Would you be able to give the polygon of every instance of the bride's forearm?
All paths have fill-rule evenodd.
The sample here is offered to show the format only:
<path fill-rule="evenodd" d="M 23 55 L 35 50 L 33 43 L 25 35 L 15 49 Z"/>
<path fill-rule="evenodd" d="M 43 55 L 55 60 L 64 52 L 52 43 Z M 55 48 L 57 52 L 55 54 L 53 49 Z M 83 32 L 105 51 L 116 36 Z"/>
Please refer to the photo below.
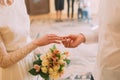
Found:
<path fill-rule="evenodd" d="M 1 58 L 0 65 L 2 68 L 6 68 L 16 63 L 22 59 L 26 56 L 28 55 L 26 54 L 28 54 L 33 50 L 38 47 L 37 46 L 37 45 L 34 44 L 34 42 L 32 42 L 27 45 L 13 52 L 8 53 L 6 54 L 2 54 L 4 55 L 0 56 L 1 57 L 0 60 Z M 1 53 L 0 52 L 0 54 L 1 54 Z"/>

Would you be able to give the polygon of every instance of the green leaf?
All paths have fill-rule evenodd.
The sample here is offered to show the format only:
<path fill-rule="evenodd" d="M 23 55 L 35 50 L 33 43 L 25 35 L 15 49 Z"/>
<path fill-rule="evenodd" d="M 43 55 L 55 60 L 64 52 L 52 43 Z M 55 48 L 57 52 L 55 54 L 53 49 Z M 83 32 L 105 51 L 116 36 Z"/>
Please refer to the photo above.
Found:
<path fill-rule="evenodd" d="M 61 55 L 60 57 L 60 54 L 56 54 L 56 55 L 60 60 Z"/>
<path fill-rule="evenodd" d="M 69 65 L 71 61 L 69 59 L 65 59 L 65 60 L 67 64 L 68 65 Z"/>
<path fill-rule="evenodd" d="M 40 74 L 37 72 L 36 71 L 33 67 L 30 71 L 29 69 L 29 73 L 35 76 L 36 75 Z"/>
<path fill-rule="evenodd" d="M 55 45 L 53 45 L 53 50 L 56 49 L 57 49 Z"/>
<path fill-rule="evenodd" d="M 41 65 L 42 61 L 42 60 L 39 59 L 39 60 L 34 61 L 33 64 L 34 66 L 36 64 Z"/>
<path fill-rule="evenodd" d="M 61 73 L 63 66 L 64 68 L 64 65 L 60 65 L 59 73 L 60 71 Z"/>
<path fill-rule="evenodd" d="M 41 54 L 39 54 L 35 55 L 39 58 L 40 58 Z"/>
<path fill-rule="evenodd" d="M 40 76 L 46 80 L 49 80 L 49 74 L 47 73 L 43 73 L 41 70 L 40 72 Z"/>
<path fill-rule="evenodd" d="M 50 50 L 52 54 L 54 50 L 51 48 L 50 49 Z"/>

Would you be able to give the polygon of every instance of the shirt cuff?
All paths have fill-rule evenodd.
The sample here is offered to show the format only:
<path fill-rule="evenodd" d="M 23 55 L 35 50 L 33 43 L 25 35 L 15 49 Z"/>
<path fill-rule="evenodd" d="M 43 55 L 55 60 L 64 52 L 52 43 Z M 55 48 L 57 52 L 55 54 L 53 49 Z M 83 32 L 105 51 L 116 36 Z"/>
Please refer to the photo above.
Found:
<path fill-rule="evenodd" d="M 98 27 L 94 27 L 88 32 L 81 32 L 85 37 L 85 43 L 87 44 L 94 43 L 98 42 Z"/>

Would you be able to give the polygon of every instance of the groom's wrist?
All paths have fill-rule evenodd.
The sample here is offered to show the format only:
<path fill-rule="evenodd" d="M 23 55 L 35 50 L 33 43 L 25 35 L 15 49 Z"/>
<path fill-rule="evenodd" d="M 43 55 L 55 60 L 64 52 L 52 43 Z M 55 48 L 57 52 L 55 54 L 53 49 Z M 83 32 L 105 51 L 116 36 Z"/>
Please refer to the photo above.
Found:
<path fill-rule="evenodd" d="M 84 34 L 80 33 L 81 41 L 81 42 L 85 43 L 86 40 Z"/>

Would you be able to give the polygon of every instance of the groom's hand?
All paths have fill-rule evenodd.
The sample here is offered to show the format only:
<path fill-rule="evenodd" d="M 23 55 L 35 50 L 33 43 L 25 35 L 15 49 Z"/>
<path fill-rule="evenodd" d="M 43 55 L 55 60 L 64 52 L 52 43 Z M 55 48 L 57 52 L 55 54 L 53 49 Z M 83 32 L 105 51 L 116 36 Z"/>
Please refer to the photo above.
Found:
<path fill-rule="evenodd" d="M 63 37 L 63 41 L 62 42 L 64 46 L 70 48 L 74 48 L 81 44 L 81 43 L 85 42 L 85 38 L 84 35 L 80 34 L 76 35 L 72 34 L 71 35 Z"/>
<path fill-rule="evenodd" d="M 7 0 L 7 4 L 9 5 L 13 5 L 11 4 L 15 1 L 13 0 Z"/>

